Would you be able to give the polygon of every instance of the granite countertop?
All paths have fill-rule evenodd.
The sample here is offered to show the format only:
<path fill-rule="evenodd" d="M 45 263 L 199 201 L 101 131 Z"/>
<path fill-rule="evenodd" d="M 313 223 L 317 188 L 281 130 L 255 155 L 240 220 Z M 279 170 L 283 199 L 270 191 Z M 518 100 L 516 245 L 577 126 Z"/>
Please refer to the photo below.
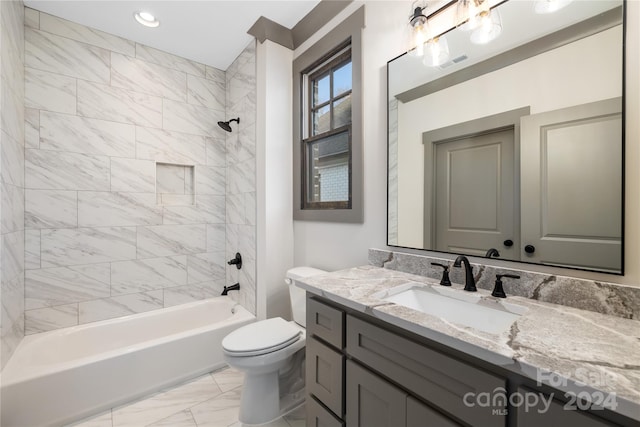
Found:
<path fill-rule="evenodd" d="M 524 308 L 524 313 L 505 332 L 491 333 L 452 322 L 380 299 L 379 295 L 391 288 L 402 285 L 432 286 L 437 290 L 440 285 L 434 279 L 375 266 L 362 266 L 302 279 L 299 285 L 305 290 L 476 357 L 567 392 L 577 393 L 584 392 L 596 403 L 603 394 L 608 395 L 603 406 L 636 420 L 640 420 L 640 321 L 621 318 L 510 295 L 506 284 L 507 299 L 498 299 L 491 296 L 489 291 L 479 289 L 477 293 L 485 304 L 511 304 Z M 452 287 L 463 294 L 462 285 L 454 283 Z"/>

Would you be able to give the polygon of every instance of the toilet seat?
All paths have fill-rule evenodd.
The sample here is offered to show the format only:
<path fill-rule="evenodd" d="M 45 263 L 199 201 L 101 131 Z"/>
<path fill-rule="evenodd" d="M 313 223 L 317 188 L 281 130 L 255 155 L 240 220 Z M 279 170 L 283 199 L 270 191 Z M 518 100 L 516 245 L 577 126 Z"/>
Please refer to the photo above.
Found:
<path fill-rule="evenodd" d="M 232 332 L 223 339 L 222 346 L 224 350 L 228 355 L 237 356 L 255 356 L 273 352 L 286 347 L 299 340 L 302 330 L 292 322 L 288 322 L 279 317 L 275 317 L 247 325 L 240 328 Z"/>

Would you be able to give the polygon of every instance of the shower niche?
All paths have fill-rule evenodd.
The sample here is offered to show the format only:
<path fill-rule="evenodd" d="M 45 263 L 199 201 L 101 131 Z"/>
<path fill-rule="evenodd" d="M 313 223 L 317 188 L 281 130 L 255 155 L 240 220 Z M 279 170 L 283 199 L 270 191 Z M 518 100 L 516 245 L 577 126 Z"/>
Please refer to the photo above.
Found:
<path fill-rule="evenodd" d="M 156 187 L 157 205 L 178 206 L 195 205 L 195 190 L 194 165 L 186 165 L 163 163 L 156 163 Z"/>

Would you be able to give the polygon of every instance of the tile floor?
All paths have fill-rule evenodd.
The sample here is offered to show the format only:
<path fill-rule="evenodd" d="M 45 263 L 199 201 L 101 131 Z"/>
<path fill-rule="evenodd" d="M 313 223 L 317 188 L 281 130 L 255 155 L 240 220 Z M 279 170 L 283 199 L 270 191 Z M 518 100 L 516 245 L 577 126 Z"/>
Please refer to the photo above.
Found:
<path fill-rule="evenodd" d="M 243 427 L 238 420 L 238 415 L 243 377 L 242 373 L 229 368 L 225 368 L 210 373 L 173 387 L 158 392 L 147 397 L 112 409 L 70 425 L 75 427 Z M 269 424 L 268 427 L 306 427 L 304 407 L 301 407 L 281 419 Z"/>

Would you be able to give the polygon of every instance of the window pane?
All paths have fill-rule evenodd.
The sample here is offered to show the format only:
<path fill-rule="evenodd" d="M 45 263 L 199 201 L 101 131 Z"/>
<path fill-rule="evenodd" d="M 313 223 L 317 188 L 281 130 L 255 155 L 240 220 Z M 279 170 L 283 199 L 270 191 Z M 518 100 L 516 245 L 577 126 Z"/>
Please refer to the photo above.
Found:
<path fill-rule="evenodd" d="M 350 61 L 339 68 L 335 70 L 333 74 L 334 79 L 333 98 L 343 93 L 352 89 L 352 65 Z"/>
<path fill-rule="evenodd" d="M 343 98 L 337 101 L 333 102 L 334 128 L 338 128 L 345 125 L 351 123 L 351 95 L 348 95 Z"/>
<path fill-rule="evenodd" d="M 348 131 L 334 135 L 307 144 L 306 151 L 308 169 L 307 186 L 307 202 L 349 201 L 349 133 Z"/>
<path fill-rule="evenodd" d="M 329 105 L 325 105 L 327 106 L 322 107 L 317 110 L 312 112 L 312 136 L 317 135 L 326 131 L 330 130 L 330 109 Z"/>
<path fill-rule="evenodd" d="M 329 73 L 323 77 L 313 81 L 313 106 L 324 103 L 329 100 L 330 96 L 330 78 Z"/>

